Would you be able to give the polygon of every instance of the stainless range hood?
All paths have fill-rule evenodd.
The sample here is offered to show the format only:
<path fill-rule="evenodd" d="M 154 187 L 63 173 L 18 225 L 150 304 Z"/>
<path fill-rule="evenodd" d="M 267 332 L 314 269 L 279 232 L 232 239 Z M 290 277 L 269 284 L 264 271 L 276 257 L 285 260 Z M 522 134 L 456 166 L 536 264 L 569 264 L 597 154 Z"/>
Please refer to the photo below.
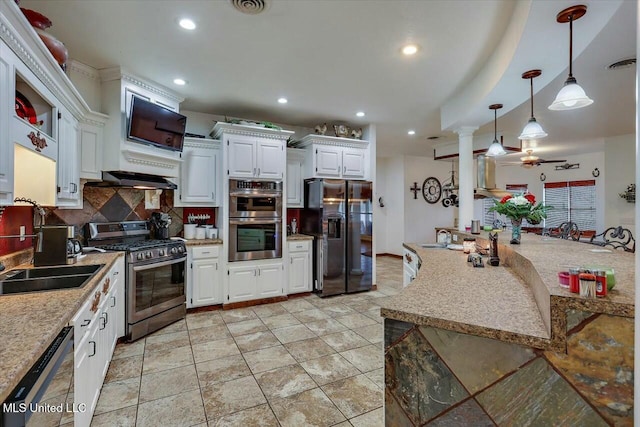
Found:
<path fill-rule="evenodd" d="M 119 171 L 102 171 L 102 182 L 87 182 L 84 186 L 103 187 L 133 188 L 145 190 L 156 189 L 169 189 L 173 190 L 177 188 L 177 185 L 163 177 L 152 175 L 138 173 Z"/>
<path fill-rule="evenodd" d="M 484 155 L 477 155 L 477 186 L 474 190 L 474 199 L 493 198 L 501 198 L 507 195 L 511 195 L 511 193 L 503 189 L 496 188 L 495 177 L 495 169 L 496 165 L 495 160 Z"/>

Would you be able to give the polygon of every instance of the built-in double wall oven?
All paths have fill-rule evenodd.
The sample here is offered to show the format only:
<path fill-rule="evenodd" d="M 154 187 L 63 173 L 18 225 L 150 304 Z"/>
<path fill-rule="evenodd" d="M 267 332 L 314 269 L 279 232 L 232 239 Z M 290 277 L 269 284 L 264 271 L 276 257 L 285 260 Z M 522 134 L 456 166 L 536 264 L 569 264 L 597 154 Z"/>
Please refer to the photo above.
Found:
<path fill-rule="evenodd" d="M 258 181 L 229 179 L 229 262 L 239 261 L 282 258 L 282 181 Z"/>

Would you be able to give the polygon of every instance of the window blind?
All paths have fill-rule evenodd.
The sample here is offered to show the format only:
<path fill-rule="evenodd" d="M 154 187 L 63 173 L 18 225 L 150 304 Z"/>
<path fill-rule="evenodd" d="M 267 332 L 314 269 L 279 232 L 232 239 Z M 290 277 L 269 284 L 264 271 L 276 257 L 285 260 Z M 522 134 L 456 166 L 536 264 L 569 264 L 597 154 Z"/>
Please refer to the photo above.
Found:
<path fill-rule="evenodd" d="M 544 204 L 553 208 L 547 211 L 547 217 L 543 224 L 547 228 L 557 227 L 564 222 L 571 221 L 577 224 L 580 231 L 591 231 L 595 230 L 595 215 L 596 217 L 595 200 L 596 195 L 595 188 L 595 180 L 587 180 L 583 181 L 577 181 L 545 183 L 543 196 Z"/>

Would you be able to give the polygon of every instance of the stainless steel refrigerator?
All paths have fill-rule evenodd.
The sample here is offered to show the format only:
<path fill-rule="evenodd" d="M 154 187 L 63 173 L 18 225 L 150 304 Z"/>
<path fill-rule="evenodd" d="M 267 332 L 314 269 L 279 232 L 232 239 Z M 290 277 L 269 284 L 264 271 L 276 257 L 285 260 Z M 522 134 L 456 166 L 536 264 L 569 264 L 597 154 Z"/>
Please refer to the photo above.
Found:
<path fill-rule="evenodd" d="M 372 229 L 372 183 L 368 181 L 322 179 L 306 179 L 305 184 L 305 208 L 301 218 L 301 231 L 315 236 L 313 269 L 314 273 L 314 289 L 321 297 L 370 290 L 372 286 Z"/>

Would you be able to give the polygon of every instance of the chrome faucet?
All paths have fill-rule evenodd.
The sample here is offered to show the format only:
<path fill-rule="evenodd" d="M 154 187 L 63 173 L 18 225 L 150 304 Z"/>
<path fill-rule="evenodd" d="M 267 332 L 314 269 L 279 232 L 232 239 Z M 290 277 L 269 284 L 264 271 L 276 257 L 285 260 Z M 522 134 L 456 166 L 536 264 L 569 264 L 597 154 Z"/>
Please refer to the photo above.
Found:
<path fill-rule="evenodd" d="M 35 201 L 28 198 L 20 197 L 16 197 L 13 202 L 22 202 L 30 204 L 34 207 L 34 219 L 33 224 L 35 228 L 35 216 L 36 212 L 40 217 L 38 233 L 35 235 L 36 241 L 34 251 L 37 252 L 42 252 L 43 248 L 43 234 L 42 229 L 44 224 L 44 220 L 46 213 L 43 207 Z"/>

